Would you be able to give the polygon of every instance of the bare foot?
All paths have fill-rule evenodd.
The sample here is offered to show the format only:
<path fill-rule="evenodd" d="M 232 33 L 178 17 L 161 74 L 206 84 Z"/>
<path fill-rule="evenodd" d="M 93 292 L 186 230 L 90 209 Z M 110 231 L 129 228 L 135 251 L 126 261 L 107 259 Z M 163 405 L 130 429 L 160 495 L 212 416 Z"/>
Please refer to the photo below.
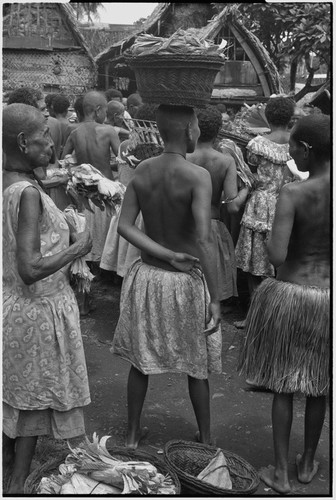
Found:
<path fill-rule="evenodd" d="M 319 464 L 320 463 L 314 460 L 313 462 L 313 466 L 312 468 L 307 466 L 307 465 L 302 463 L 302 457 L 299 453 L 296 457 L 297 474 L 298 480 L 299 482 L 304 483 L 306 484 L 311 482 L 313 478 L 316 474 L 318 470 Z"/>
<path fill-rule="evenodd" d="M 204 444 L 207 444 L 212 446 L 216 446 L 216 438 L 213 438 L 208 441 L 210 442 L 204 442 Z M 200 431 L 197 431 L 195 434 L 195 438 L 196 442 L 202 443 L 200 436 Z"/>
<path fill-rule="evenodd" d="M 140 429 L 139 429 L 134 438 L 127 436 L 126 445 L 125 443 L 126 448 L 133 449 L 133 450 L 137 449 L 138 445 L 139 445 L 140 441 L 146 437 L 149 431 L 148 427 L 144 427 Z"/>
<path fill-rule="evenodd" d="M 279 493 L 286 494 L 291 493 L 291 488 L 287 477 L 276 477 L 275 472 L 275 468 L 269 464 L 269 466 L 261 469 L 259 473 L 260 478 L 265 484 L 273 489 Z"/>

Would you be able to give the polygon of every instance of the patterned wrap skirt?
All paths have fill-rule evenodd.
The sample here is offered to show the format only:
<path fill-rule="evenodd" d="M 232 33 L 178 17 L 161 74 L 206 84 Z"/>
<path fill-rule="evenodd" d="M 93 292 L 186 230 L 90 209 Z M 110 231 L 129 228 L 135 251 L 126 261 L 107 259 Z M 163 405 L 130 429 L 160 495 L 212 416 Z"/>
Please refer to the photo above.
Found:
<path fill-rule="evenodd" d="M 241 348 L 238 370 L 245 373 L 256 385 L 263 386 L 277 393 L 290 393 L 299 392 L 307 396 L 320 396 L 328 394 L 330 378 L 330 328 L 329 319 L 330 313 L 329 288 L 310 287 L 268 278 L 261 283 L 253 296 L 247 317 L 246 335 Z"/>
<path fill-rule="evenodd" d="M 198 379 L 206 379 L 209 372 L 220 373 L 222 369 L 221 360 L 222 337 L 220 328 L 207 338 L 203 333 L 206 326 L 206 313 L 209 302 L 209 294 L 202 271 L 196 267 L 187 273 L 167 271 L 144 263 L 138 259 L 130 268 L 124 279 L 121 294 L 120 315 L 115 334 L 111 351 L 129 362 L 143 374 L 183 373 Z"/>

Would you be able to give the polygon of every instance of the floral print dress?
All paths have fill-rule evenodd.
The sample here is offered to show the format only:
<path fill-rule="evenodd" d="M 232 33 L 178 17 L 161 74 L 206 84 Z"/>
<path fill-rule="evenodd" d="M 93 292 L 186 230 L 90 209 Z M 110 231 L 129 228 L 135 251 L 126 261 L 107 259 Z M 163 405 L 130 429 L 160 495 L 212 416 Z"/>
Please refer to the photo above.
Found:
<path fill-rule="evenodd" d="M 80 329 L 78 306 L 73 292 L 69 284 L 69 264 L 53 274 L 30 285 L 26 285 L 19 275 L 16 255 L 17 251 L 16 237 L 18 226 L 18 216 L 22 191 L 33 184 L 24 180 L 11 185 L 3 192 L 3 401 L 13 408 L 20 410 L 44 410 L 49 408 L 63 412 L 89 404 L 90 398 L 87 371 Z M 34 185 L 41 193 L 42 214 L 39 221 L 41 240 L 41 253 L 44 258 L 56 254 L 69 246 L 69 229 L 63 214 L 40 188 Z"/>
<path fill-rule="evenodd" d="M 257 136 L 247 144 L 247 158 L 250 165 L 257 167 L 257 186 L 252 192 L 246 204 L 241 222 L 241 226 L 236 248 L 236 256 L 237 266 L 244 271 L 256 276 L 271 277 L 275 275 L 274 266 L 269 262 L 266 245 L 266 239 L 271 231 L 274 218 L 277 199 L 281 188 L 284 183 L 292 180 L 292 178 L 284 179 L 285 169 L 290 158 L 288 144 L 278 144 L 263 136 Z"/>

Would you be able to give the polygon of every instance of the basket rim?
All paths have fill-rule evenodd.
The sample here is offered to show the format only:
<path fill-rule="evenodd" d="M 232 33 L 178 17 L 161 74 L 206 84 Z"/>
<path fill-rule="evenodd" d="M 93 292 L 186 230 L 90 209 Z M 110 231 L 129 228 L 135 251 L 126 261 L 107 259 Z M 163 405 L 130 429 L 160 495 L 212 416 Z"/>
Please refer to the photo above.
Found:
<path fill-rule="evenodd" d="M 235 496 L 243 494 L 253 494 L 257 489 L 260 482 L 259 475 L 252 465 L 250 464 L 244 459 L 235 453 L 223 449 L 217 446 L 209 445 L 203 443 L 199 443 L 191 441 L 177 440 L 171 440 L 164 445 L 164 459 L 171 468 L 174 469 L 180 480 L 182 485 L 186 485 L 186 487 L 196 491 L 203 492 L 207 494 L 212 493 L 218 495 L 225 493 L 228 496 Z M 230 489 L 226 489 L 214 486 L 199 479 L 195 476 L 183 471 L 172 462 L 169 456 L 170 449 L 174 447 L 175 449 L 179 446 L 182 446 L 186 448 L 194 448 L 194 449 L 211 451 L 215 454 L 219 448 L 227 457 L 236 458 L 251 470 L 251 484 L 248 488 L 242 489 L 238 489 L 234 488 Z"/>
<path fill-rule="evenodd" d="M 150 60 L 163 60 L 192 61 L 196 61 L 203 60 L 201 61 L 212 63 L 217 62 L 222 65 L 226 60 L 219 55 L 215 54 L 206 55 L 206 53 L 202 53 L 196 54 L 192 52 L 189 53 L 185 51 L 183 52 L 174 52 L 162 54 L 163 53 L 151 53 L 149 54 L 143 53 L 136 55 L 128 54 L 124 54 L 125 59 L 129 62 L 138 62 Z"/>

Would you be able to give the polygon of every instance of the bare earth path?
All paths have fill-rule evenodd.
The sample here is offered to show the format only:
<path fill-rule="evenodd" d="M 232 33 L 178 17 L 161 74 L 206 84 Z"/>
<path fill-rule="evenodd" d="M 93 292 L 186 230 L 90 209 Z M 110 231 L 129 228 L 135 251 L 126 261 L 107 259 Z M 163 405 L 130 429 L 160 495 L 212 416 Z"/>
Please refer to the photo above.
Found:
<path fill-rule="evenodd" d="M 217 439 L 217 446 L 240 455 L 258 470 L 273 463 L 271 416 L 272 395 L 268 393 L 247 391 L 244 377 L 237 375 L 236 368 L 239 345 L 243 332 L 233 327 L 233 322 L 243 318 L 242 312 L 237 308 L 225 315 L 222 323 L 223 339 L 223 374 L 210 377 L 212 416 L 212 433 Z M 120 292 L 120 287 L 108 281 L 100 281 L 94 285 L 94 294 L 96 299 L 97 309 L 81 321 L 91 388 L 92 402 L 86 409 L 87 434 L 90 438 L 95 431 L 99 436 L 110 435 L 114 443 L 121 447 L 124 443 L 127 413 L 126 400 L 126 386 L 129 367 L 128 363 L 112 355 L 109 349 L 118 317 Z M 172 439 L 193 440 L 197 429 L 194 416 L 188 396 L 186 376 L 173 374 L 153 376 L 150 380 L 147 398 L 144 405 L 142 425 L 149 427 L 149 434 L 141 444 L 141 449 L 160 457 L 165 443 Z M 295 456 L 303 451 L 304 398 L 295 395 L 292 435 L 289 455 L 290 467 L 290 479 L 295 495 L 330 496 L 329 421 L 328 411 L 316 457 L 320 465 L 318 473 L 309 485 L 300 484 L 296 479 Z M 66 447 L 66 443 L 44 438 L 39 440 L 36 458 L 33 462 L 33 468 L 38 467 L 47 459 L 63 452 Z M 255 496 L 272 496 L 277 494 L 261 482 Z"/>

